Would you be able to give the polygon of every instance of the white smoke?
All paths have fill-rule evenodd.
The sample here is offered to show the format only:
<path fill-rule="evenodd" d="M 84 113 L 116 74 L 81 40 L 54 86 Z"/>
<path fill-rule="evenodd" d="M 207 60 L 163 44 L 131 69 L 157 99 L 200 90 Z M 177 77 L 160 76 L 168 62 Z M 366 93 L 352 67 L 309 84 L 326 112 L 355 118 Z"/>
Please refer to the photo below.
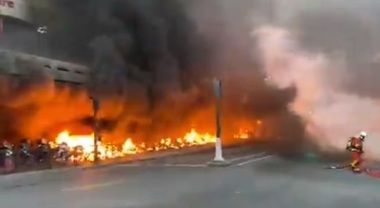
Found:
<path fill-rule="evenodd" d="M 325 151 L 343 151 L 346 143 L 349 137 L 363 131 L 368 131 L 368 138 L 365 143 L 365 153 L 366 157 L 380 161 L 380 104 L 377 100 L 350 93 L 341 88 L 343 82 L 348 78 L 347 72 L 344 68 L 344 61 L 340 59 L 335 60 L 322 54 L 315 54 L 302 49 L 295 36 L 288 30 L 272 26 L 263 26 L 253 31 L 253 36 L 257 38 L 258 46 L 258 51 L 261 57 L 264 72 L 266 73 L 269 82 L 280 88 L 296 87 L 297 92 L 297 96 L 291 105 L 289 105 L 289 109 L 302 118 L 306 128 L 309 137 Z"/>

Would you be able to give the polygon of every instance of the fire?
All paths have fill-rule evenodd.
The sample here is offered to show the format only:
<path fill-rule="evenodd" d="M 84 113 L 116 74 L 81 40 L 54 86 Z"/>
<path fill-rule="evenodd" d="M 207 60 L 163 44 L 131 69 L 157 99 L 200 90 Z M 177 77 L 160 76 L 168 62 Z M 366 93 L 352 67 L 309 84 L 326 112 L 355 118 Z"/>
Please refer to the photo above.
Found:
<path fill-rule="evenodd" d="M 238 133 L 233 135 L 234 138 L 239 139 L 246 139 L 250 138 L 250 136 L 252 133 L 252 131 L 250 130 L 240 128 Z"/>
<path fill-rule="evenodd" d="M 124 143 L 122 147 L 122 153 L 125 154 L 135 154 L 139 152 L 137 146 L 133 143 L 132 139 L 128 138 Z"/>
<path fill-rule="evenodd" d="M 261 134 L 262 130 L 262 126 L 263 124 L 261 120 L 257 120 L 253 126 L 249 124 L 247 125 L 241 125 L 247 127 L 245 128 L 240 128 L 237 134 L 235 134 L 232 136 L 236 139 L 248 139 L 254 137 L 258 137 L 262 136 Z"/>
<path fill-rule="evenodd" d="M 62 143 L 66 143 L 69 147 L 71 151 L 76 153 L 71 156 L 73 160 L 93 160 L 94 158 L 95 147 L 94 140 L 94 134 L 88 135 L 72 135 L 67 131 L 62 131 L 57 137 L 55 141 L 55 146 Z M 98 156 L 101 159 L 114 158 L 122 156 L 122 153 L 116 150 L 114 146 L 110 145 L 106 145 L 99 141 L 97 144 Z"/>
<path fill-rule="evenodd" d="M 103 160 L 106 159 L 121 157 L 129 155 L 141 153 L 151 151 L 156 151 L 172 149 L 178 149 L 193 146 L 210 144 L 216 142 L 216 137 L 211 134 L 207 133 L 202 134 L 198 133 L 195 129 L 191 129 L 191 131 L 185 134 L 183 138 L 171 139 L 173 138 L 163 138 L 158 142 L 151 145 L 147 145 L 144 143 L 136 144 L 132 138 L 127 138 L 121 147 L 119 148 L 115 145 L 103 143 L 102 141 L 97 142 L 98 158 Z M 60 144 L 65 143 L 69 146 L 71 152 L 73 152 L 72 160 L 87 161 L 93 161 L 94 157 L 95 148 L 94 139 L 94 134 L 88 135 L 72 135 L 67 131 L 63 131 L 57 136 L 55 140 L 51 145 L 52 147 L 56 147 Z"/>

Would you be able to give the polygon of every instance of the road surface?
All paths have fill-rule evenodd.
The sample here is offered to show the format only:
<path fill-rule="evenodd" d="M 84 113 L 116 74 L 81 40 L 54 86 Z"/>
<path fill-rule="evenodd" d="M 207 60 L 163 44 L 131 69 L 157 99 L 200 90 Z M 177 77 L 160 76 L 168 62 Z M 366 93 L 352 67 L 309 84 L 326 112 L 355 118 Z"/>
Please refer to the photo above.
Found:
<path fill-rule="evenodd" d="M 231 167 L 211 168 L 204 165 L 213 155 L 207 152 L 190 156 L 179 156 L 175 158 L 138 163 L 121 165 L 111 168 L 86 171 L 76 178 L 68 180 L 54 181 L 27 186 L 15 187 L 1 190 L 0 197 L 2 207 L 11 208 L 18 208 L 22 207 L 35 208 L 47 207 L 56 208 L 199 208 L 276 208 L 280 207 L 289 208 L 299 207 L 316 208 L 325 208 L 329 207 L 340 208 L 353 207 L 378 208 L 380 203 L 380 180 L 371 178 L 364 175 L 354 175 L 347 171 L 340 171 L 324 170 L 321 164 L 290 161 L 274 156 L 247 149 L 239 151 L 235 150 L 226 151 L 226 157 L 232 161 Z"/>

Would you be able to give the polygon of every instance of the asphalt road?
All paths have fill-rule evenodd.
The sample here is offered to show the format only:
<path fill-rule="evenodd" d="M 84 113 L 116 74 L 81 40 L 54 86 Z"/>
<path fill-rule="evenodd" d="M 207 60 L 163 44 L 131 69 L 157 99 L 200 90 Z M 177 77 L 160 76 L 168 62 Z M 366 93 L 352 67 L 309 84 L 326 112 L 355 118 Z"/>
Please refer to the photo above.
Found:
<path fill-rule="evenodd" d="M 149 161 L 141 163 L 119 165 L 112 168 L 86 171 L 76 178 L 68 180 L 54 181 L 29 186 L 17 187 L 1 191 L 0 196 L 2 207 L 13 208 L 27 207 L 32 208 L 69 208 L 193 208 L 197 207 L 214 208 L 276 208 L 280 207 L 289 208 L 299 207 L 316 208 L 332 207 L 337 208 L 363 207 L 368 208 L 378 208 L 380 203 L 380 179 L 375 179 L 362 175 L 354 175 L 347 171 L 324 170 L 321 163 L 309 163 L 285 160 L 275 156 L 260 154 L 260 151 L 249 149 L 244 150 L 240 149 L 226 151 L 226 156 L 232 163 L 231 167 L 217 168 L 204 167 L 204 163 L 209 161 L 212 154 L 208 152 L 162 160 Z"/>
<path fill-rule="evenodd" d="M 203 167 L 207 166 L 215 157 L 213 148 L 207 149 L 200 152 L 182 155 L 173 156 L 167 157 L 151 160 L 139 162 L 124 164 L 119 166 L 126 167 L 144 166 L 153 167 L 167 166 L 180 167 Z M 241 146 L 225 148 L 223 151 L 224 158 L 229 162 L 236 164 L 240 163 L 244 163 L 246 161 L 255 160 L 255 158 L 261 157 L 266 154 L 265 147 L 264 145 L 249 145 L 245 146 Z"/>

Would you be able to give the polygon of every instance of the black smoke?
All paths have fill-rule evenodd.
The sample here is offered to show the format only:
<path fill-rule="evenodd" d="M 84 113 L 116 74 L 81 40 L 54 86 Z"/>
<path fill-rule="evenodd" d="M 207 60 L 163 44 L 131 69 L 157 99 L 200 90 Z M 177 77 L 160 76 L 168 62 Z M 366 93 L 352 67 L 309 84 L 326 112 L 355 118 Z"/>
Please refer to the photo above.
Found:
<path fill-rule="evenodd" d="M 248 17 L 257 3 L 256 1 L 221 1 L 149 0 L 83 0 L 79 1 L 61 0 L 52 0 L 48 8 L 49 12 L 54 14 L 56 18 L 45 18 L 40 14 L 38 20 L 49 28 L 48 38 L 50 55 L 54 58 L 85 64 L 92 69 L 88 86 L 88 93 L 99 98 L 101 102 L 101 116 L 109 131 L 118 132 L 123 135 L 132 135 L 142 133 L 144 137 L 157 137 L 171 134 L 174 129 L 187 131 L 192 125 L 210 131 L 214 125 L 214 99 L 211 81 L 214 76 L 223 79 L 223 122 L 227 130 L 231 125 L 238 128 L 240 119 L 251 120 L 253 124 L 257 119 L 268 120 L 268 134 L 294 138 L 302 137 L 302 126 L 297 119 L 287 113 L 287 105 L 293 98 L 295 93 L 292 89 L 281 91 L 266 85 L 264 75 L 259 71 L 260 65 L 252 51 L 253 41 L 250 36 L 253 26 Z M 88 109 L 71 118 L 75 122 L 87 120 Z M 289 120 L 295 121 L 288 125 Z"/>

